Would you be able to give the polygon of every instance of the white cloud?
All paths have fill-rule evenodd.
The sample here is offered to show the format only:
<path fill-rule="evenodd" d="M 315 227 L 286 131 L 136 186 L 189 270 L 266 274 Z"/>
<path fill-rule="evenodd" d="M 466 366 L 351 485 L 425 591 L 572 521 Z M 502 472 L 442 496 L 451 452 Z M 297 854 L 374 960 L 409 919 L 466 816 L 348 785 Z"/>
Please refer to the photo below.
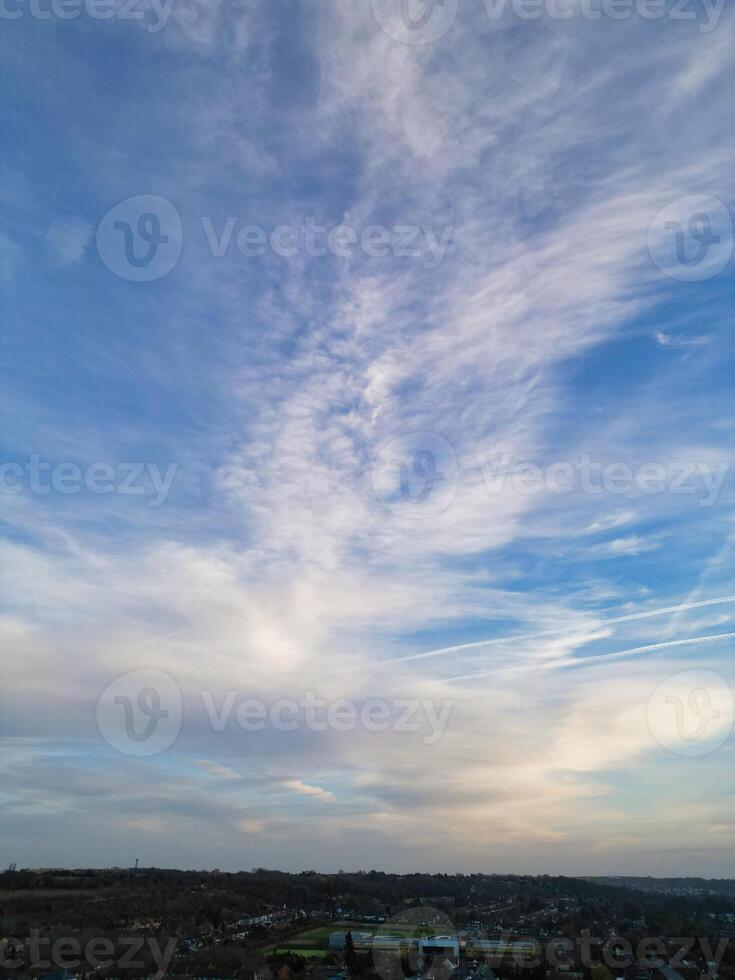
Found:
<path fill-rule="evenodd" d="M 335 798 L 334 794 L 320 787 L 307 784 L 298 779 L 290 779 L 283 782 L 284 787 L 296 793 L 316 798 L 321 801 L 330 803 L 335 802 Z"/>
<path fill-rule="evenodd" d="M 195 760 L 191 760 L 194 765 L 204 769 L 211 775 L 222 779 L 231 780 L 238 780 L 242 779 L 242 775 L 227 766 L 223 766 L 209 760 Z"/>
<path fill-rule="evenodd" d="M 63 221 L 59 221 L 51 225 L 47 233 L 47 244 L 50 254 L 57 263 L 63 267 L 79 264 L 83 258 L 93 231 L 91 224 L 85 218 L 74 218 Z"/>
<path fill-rule="evenodd" d="M 192 725 L 173 752 L 134 776 L 141 800 L 122 800 L 106 782 L 88 812 L 95 818 L 124 806 L 128 829 L 155 829 L 138 805 L 163 812 L 172 848 L 190 846 L 192 827 L 236 828 L 232 862 L 240 863 L 242 833 L 277 842 L 269 861 L 299 860 L 289 841 L 327 862 L 353 854 L 355 833 L 398 861 L 475 862 L 480 841 L 488 859 L 534 863 L 571 860 L 610 841 L 610 867 L 632 847 L 680 841 L 679 824 L 663 834 L 615 797 L 617 769 L 635 762 L 647 774 L 643 694 L 669 664 L 638 666 L 635 658 L 587 665 L 595 684 L 563 670 L 534 671 L 542 662 L 571 661 L 593 643 L 605 651 L 643 646 L 656 626 L 645 621 L 599 625 L 617 614 L 677 603 L 681 582 L 636 580 L 634 558 L 645 553 L 665 571 L 689 553 L 683 536 L 650 529 L 650 520 L 686 519 L 687 500 L 617 500 L 489 491 L 477 459 L 507 453 L 544 462 L 593 450 L 605 459 L 693 458 L 709 442 L 679 406 L 684 375 L 660 373 L 649 385 L 584 400 L 575 371 L 628 340 L 628 324 L 650 313 L 667 288 L 645 252 L 645 229 L 663 203 L 697 190 L 732 197 L 731 103 L 723 85 L 692 114 L 690 100 L 709 80 L 696 67 L 701 51 L 682 33 L 663 34 L 654 51 L 630 26 L 539 23 L 529 30 L 497 31 L 467 5 L 450 36 L 423 51 L 397 45 L 376 28 L 367 5 L 325 5 L 303 17 L 298 58 L 279 66 L 284 40 L 264 9 L 246 17 L 193 0 L 173 7 L 171 30 L 145 39 L 182 88 L 148 86 L 151 104 L 109 114 L 131 145 L 123 156 L 96 133 L 89 177 L 99 197 L 112 198 L 130 179 L 128 155 L 136 158 L 136 184 L 158 186 L 183 209 L 188 237 L 180 277 L 171 293 L 124 291 L 124 319 L 157 322 L 146 344 L 131 352 L 124 328 L 86 353 L 89 373 L 114 381 L 135 365 L 141 431 L 101 416 L 82 426 L 16 409 L 22 442 L 30 425 L 68 459 L 120 457 L 159 433 L 160 449 L 215 478 L 194 505 L 171 500 L 157 517 L 113 499 L 11 501 L 14 539 L 2 556 L 8 575 L 8 724 L 15 732 L 78 741 L 72 751 L 90 778 L 60 786 L 53 765 L 43 772 L 43 797 L 30 789 L 23 755 L 6 784 L 28 808 L 75 808 L 96 780 L 94 698 L 115 675 L 149 664 L 175 676 L 199 725 L 201 691 L 272 699 L 316 690 L 325 697 L 421 697 L 458 702 L 447 732 L 430 750 L 407 733 L 251 736 Z M 367 258 L 320 265 L 316 259 L 212 262 L 191 228 L 216 209 L 271 226 L 323 211 L 362 227 L 376 222 L 455 226 L 456 249 L 431 273 L 416 263 Z M 437 432 L 451 444 L 459 462 L 456 495 L 446 511 L 420 522 L 385 507 L 372 490 L 371 467 L 384 445 L 413 431 Z M 77 219 L 52 226 L 47 242 L 57 262 L 82 262 L 91 230 Z M 657 332 L 660 347 L 705 346 L 703 335 Z M 331 804 L 322 824 L 306 825 L 296 811 L 310 800 Z M 569 558 L 600 561 L 593 581 L 575 578 Z M 157 127 L 183 142 L 147 157 Z M 593 545 L 579 538 L 635 525 L 626 535 Z M 733 592 L 721 565 L 705 593 Z M 463 686 L 436 678 L 484 670 L 489 674 Z M 375 666 L 443 645 L 443 656 Z M 103 768 L 132 779 L 126 760 L 105 756 Z M 508 635 L 482 650 L 467 650 L 464 639 Z M 566 636 L 529 636 L 563 624 Z M 717 49 L 717 72 L 728 68 L 724 48 Z M 660 806 L 677 794 L 663 786 Z"/>
<path fill-rule="evenodd" d="M 689 337 L 682 335 L 673 335 L 658 331 L 655 336 L 658 345 L 667 348 L 676 348 L 697 347 L 706 346 L 712 342 L 712 337 L 704 335 Z"/>

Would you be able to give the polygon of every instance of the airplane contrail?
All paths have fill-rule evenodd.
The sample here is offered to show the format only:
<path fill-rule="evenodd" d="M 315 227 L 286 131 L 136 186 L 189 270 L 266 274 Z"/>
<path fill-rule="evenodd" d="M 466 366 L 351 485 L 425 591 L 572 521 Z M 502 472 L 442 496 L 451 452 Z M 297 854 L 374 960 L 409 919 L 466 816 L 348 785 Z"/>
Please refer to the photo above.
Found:
<path fill-rule="evenodd" d="M 679 640 L 674 640 L 632 648 L 607 654 L 592 655 L 587 657 L 558 659 L 519 667 L 502 668 L 447 678 L 443 679 L 448 682 L 459 681 L 488 676 L 494 674 L 519 673 L 531 671 L 564 668 L 619 659 L 642 653 L 683 646 L 701 644 L 720 641 L 726 639 L 735 638 L 735 632 L 708 635 Z"/>
<path fill-rule="evenodd" d="M 435 657 L 447 654 L 520 640 L 578 632 L 586 628 L 595 629 L 599 627 L 661 616 L 672 613 L 722 604 L 735 602 L 735 595 L 731 595 L 688 603 L 600 620 L 588 627 L 570 626 L 522 634 L 518 634 L 440 648 L 429 651 L 376 662 L 376 666 L 384 666 Z"/>

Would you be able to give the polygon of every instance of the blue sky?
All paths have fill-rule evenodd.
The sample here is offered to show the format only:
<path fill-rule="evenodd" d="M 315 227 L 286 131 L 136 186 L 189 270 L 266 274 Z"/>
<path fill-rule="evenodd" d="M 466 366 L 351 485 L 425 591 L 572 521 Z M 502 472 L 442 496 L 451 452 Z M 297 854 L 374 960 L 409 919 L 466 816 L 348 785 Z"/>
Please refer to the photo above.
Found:
<path fill-rule="evenodd" d="M 8 0 L 2 26 L 4 121 L 0 270 L 4 287 L 3 503 L 3 858 L 23 865 L 154 864 L 188 866 L 734 875 L 732 690 L 735 619 L 732 307 L 735 291 L 732 99 L 735 65 L 733 12 L 690 3 L 693 19 L 589 19 L 570 1 L 571 18 L 523 20 L 511 7 L 494 20 L 481 0 L 447 4 L 438 38 L 405 44 L 396 3 L 174 1 L 130 20 L 116 0 L 110 17 L 40 18 Z M 413 701 L 452 709 L 436 740 L 423 730 L 244 730 L 232 720 L 217 732 L 205 707 L 228 695 L 268 705 L 314 692 L 327 702 Z M 171 679 L 182 700 L 182 724 L 173 743 L 140 758 L 105 733 L 98 706 L 115 680 L 143 669 Z M 682 738 L 672 710 L 678 697 L 689 733 L 706 721 L 704 742 Z M 168 235 L 146 266 L 146 241 Z M 123 251 L 127 227 L 138 266 Z M 642 490 L 647 466 L 658 491 Z"/>

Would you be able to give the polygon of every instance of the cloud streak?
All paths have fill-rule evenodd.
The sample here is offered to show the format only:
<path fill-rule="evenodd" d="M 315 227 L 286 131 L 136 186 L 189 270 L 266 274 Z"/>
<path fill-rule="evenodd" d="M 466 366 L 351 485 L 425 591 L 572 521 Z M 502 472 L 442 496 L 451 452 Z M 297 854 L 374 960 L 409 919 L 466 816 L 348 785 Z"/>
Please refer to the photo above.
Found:
<path fill-rule="evenodd" d="M 735 600 L 735 579 L 722 544 L 732 535 L 734 488 L 729 479 L 706 512 L 687 494 L 520 493 L 510 484 L 491 491 L 482 462 L 507 455 L 546 468 L 587 455 L 614 464 L 733 464 L 732 433 L 731 276 L 698 283 L 669 278 L 648 252 L 649 226 L 661 209 L 695 194 L 735 202 L 731 138 L 732 16 L 708 36 L 667 21 L 651 47 L 649 23 L 490 22 L 480 4 L 463 4 L 452 31 L 433 45 L 405 46 L 384 34 L 366 5 L 233 5 L 175 3 L 166 27 L 157 33 L 78 19 L 61 33 L 19 20 L 7 52 L 12 91 L 31 95 L 10 119 L 4 196 L 12 224 L 0 236 L 12 293 L 4 462 L 42 459 L 87 467 L 129 459 L 177 470 L 165 502 L 152 510 L 134 496 L 23 492 L 4 496 L 7 532 L 2 548 L 8 681 L 3 708 L 11 860 L 49 864 L 125 863 L 133 849 L 145 861 L 189 866 L 194 839 L 198 865 L 383 866 L 478 870 L 480 846 L 486 869 L 673 871 L 659 850 L 692 842 L 687 817 L 656 770 L 657 751 L 643 720 L 648 693 L 686 661 L 731 675 L 727 639 L 704 636 Z M 295 698 L 452 702 L 450 721 L 434 746 L 414 731 L 215 731 L 201 704 L 205 691 L 216 705 Z M 218 229 L 285 226 L 452 229 L 452 244 L 433 269 L 418 256 L 352 250 L 346 255 L 212 253 L 201 219 Z M 184 724 L 176 742 L 158 757 L 129 759 L 99 737 L 95 700 L 116 677 L 143 668 L 168 672 L 182 693 Z M 105 266 L 87 234 L 119 201 L 141 194 L 165 196 L 181 217 L 183 246 L 176 267 L 154 283 L 120 280 Z M 728 747 L 709 759 L 671 761 L 711 793 L 699 816 L 703 828 L 722 826 L 721 776 L 733 762 Z M 721 872 L 734 851 L 724 843 L 683 860 L 677 872 Z M 444 488 L 440 508 L 418 508 L 428 473 Z M 618 778 L 629 763 L 652 790 L 644 800 Z M 375 472 L 387 455 L 394 493 L 376 493 Z"/>

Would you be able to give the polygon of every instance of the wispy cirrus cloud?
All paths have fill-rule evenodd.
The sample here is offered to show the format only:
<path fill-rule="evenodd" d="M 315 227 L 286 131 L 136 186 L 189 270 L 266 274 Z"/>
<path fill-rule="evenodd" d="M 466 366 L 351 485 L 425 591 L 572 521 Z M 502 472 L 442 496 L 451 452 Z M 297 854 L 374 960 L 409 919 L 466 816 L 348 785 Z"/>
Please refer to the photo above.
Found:
<path fill-rule="evenodd" d="M 367 5 L 299 10 L 185 3 L 158 34 L 115 27 L 100 44 L 80 45 L 21 24 L 9 68 L 64 125 L 32 117 L 12 134 L 20 143 L 64 151 L 33 192 L 17 178 L 14 206 L 27 217 L 8 249 L 16 269 L 33 257 L 33 288 L 17 302 L 16 371 L 8 392 L 9 460 L 44 451 L 53 460 L 101 462 L 126 458 L 180 464 L 165 506 L 153 514 L 132 497 L 28 493 L 8 496 L 7 629 L 11 683 L 5 723 L 13 742 L 4 782 L 17 813 L 9 837 L 17 861 L 61 813 L 73 813 L 79 829 L 68 854 L 46 853 L 44 863 L 85 863 L 84 852 L 113 863 L 165 826 L 163 861 L 188 862 L 193 828 L 217 828 L 217 843 L 200 834 L 201 864 L 247 864 L 243 842 L 272 864 L 476 866 L 478 842 L 489 860 L 526 869 L 584 870 L 669 867 L 657 849 L 687 841 L 683 819 L 655 825 L 673 792 L 654 776 L 661 751 L 645 724 L 646 701 L 666 675 L 696 664 L 729 674 L 728 641 L 676 646 L 707 606 L 735 593 L 731 566 L 711 561 L 732 527 L 732 485 L 728 480 L 707 512 L 688 494 L 520 493 L 511 483 L 495 490 L 482 463 L 505 454 L 545 467 L 586 456 L 633 465 L 732 461 L 727 432 L 717 425 L 731 385 L 723 310 L 731 307 L 728 276 L 698 286 L 665 278 L 646 250 L 646 228 L 670 201 L 695 193 L 733 202 L 728 16 L 710 39 L 667 22 L 652 49 L 646 23 L 492 23 L 470 4 L 440 43 L 402 46 L 378 28 Z M 411 732 L 244 732 L 231 722 L 214 732 L 200 701 L 204 690 L 222 707 L 230 691 L 270 703 L 312 690 L 325 699 L 391 697 L 457 702 L 444 735 L 429 749 Z M 211 254 L 201 218 L 268 229 L 312 219 L 325 226 L 452 228 L 451 246 L 436 269 L 397 254 L 336 256 Z M 168 671 L 181 688 L 188 721 L 172 750 L 139 762 L 115 754 L 95 730 L 94 700 L 114 676 L 142 666 Z M 178 266 L 156 284 L 116 281 L 96 255 L 88 232 L 119 199 L 145 192 L 166 195 L 181 214 L 185 245 Z M 434 436 L 446 442 L 447 505 L 419 520 L 410 499 L 383 500 L 374 488 L 374 465 L 399 442 L 419 453 Z M 722 869 L 728 835 L 716 835 L 676 870 Z M 631 764 L 658 792 L 642 803 L 621 786 L 617 771 Z M 714 791 L 730 758 L 725 749 L 696 770 Z M 116 85 L 130 44 L 140 68 L 124 93 Z M 722 807 L 714 801 L 701 826 L 722 827 Z M 584 671 L 538 670 L 539 665 L 585 663 Z M 67 109 L 85 91 L 85 118 Z M 661 350 L 687 347 L 692 357 L 667 357 Z"/>
<path fill-rule="evenodd" d="M 712 338 L 705 335 L 690 337 L 686 337 L 683 335 L 673 335 L 658 331 L 656 334 L 656 339 L 658 346 L 666 348 L 675 348 L 698 347 L 704 346 L 710 343 Z"/>

